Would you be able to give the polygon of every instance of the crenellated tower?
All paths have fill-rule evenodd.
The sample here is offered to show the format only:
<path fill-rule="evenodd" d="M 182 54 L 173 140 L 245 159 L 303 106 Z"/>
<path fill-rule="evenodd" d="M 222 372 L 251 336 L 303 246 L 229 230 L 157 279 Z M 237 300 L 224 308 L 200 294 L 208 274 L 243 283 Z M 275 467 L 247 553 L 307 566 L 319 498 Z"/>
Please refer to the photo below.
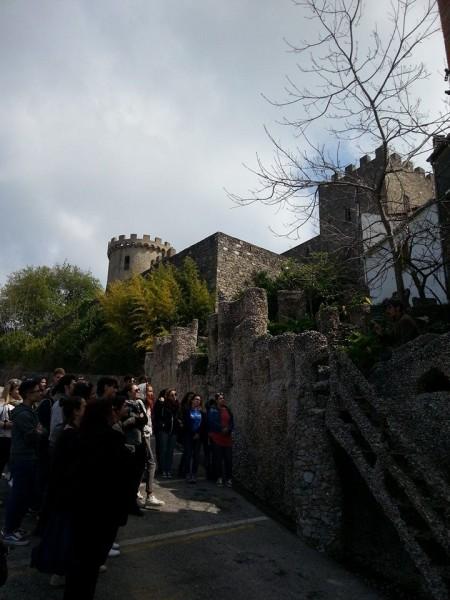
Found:
<path fill-rule="evenodd" d="M 167 257 L 173 256 L 176 251 L 169 242 L 163 242 L 161 238 L 156 237 L 152 240 L 150 235 L 144 234 L 141 239 L 136 234 L 132 234 L 128 237 L 121 235 L 117 238 L 113 237 L 108 244 L 108 248 L 107 252 L 109 263 L 107 285 L 117 280 L 125 280 L 136 274 L 140 274 L 149 269 L 158 262 Z"/>

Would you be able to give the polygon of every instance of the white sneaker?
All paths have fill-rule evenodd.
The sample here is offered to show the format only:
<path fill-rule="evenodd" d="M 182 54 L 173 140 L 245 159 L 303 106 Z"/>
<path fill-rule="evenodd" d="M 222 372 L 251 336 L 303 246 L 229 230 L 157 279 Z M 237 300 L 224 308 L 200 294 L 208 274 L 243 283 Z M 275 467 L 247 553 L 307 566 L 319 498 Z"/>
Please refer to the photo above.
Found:
<path fill-rule="evenodd" d="M 222 478 L 218 478 L 216 482 L 216 485 L 220 487 L 223 487 L 223 482 Z"/>
<path fill-rule="evenodd" d="M 137 498 L 140 500 L 144 500 L 144 497 L 140 490 L 139 490 L 137 494 Z"/>
<path fill-rule="evenodd" d="M 119 549 L 114 549 L 112 546 L 108 553 L 108 557 L 111 558 L 120 556 L 120 554 L 121 554 Z"/>
<path fill-rule="evenodd" d="M 117 550 L 121 549 L 120 548 L 120 545 L 116 542 L 115 541 L 112 545 L 112 549 Z"/>
<path fill-rule="evenodd" d="M 155 506 L 161 506 L 165 505 L 165 502 L 157 498 L 154 494 L 150 494 L 149 496 L 148 494 L 146 501 L 146 505 Z"/>
<path fill-rule="evenodd" d="M 55 587 L 64 587 L 65 585 L 65 576 L 58 575 L 56 574 L 52 574 L 50 580 L 50 586 Z"/>

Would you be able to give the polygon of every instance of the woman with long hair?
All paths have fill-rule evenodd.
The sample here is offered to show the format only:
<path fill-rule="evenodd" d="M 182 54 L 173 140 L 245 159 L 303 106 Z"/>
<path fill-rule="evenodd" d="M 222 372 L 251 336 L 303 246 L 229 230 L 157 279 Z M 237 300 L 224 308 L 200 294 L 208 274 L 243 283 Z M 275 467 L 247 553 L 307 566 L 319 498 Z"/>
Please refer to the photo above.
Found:
<path fill-rule="evenodd" d="M 146 490 L 146 494 L 145 505 L 149 507 L 160 507 L 166 503 L 155 496 L 153 488 L 156 469 L 156 463 L 154 449 L 152 443 L 153 428 L 152 413 L 155 402 L 153 388 L 150 383 L 146 383 L 145 386 L 144 405 L 148 420 L 143 430 L 145 447 L 146 451 L 145 461 L 144 478 Z"/>
<path fill-rule="evenodd" d="M 2 475 L 3 471 L 9 460 L 11 444 L 12 424 L 12 412 L 19 401 L 21 401 L 19 390 L 20 381 L 16 379 L 9 380 L 4 388 L 0 402 L 0 476 Z"/>
<path fill-rule="evenodd" d="M 184 430 L 185 463 L 186 467 L 186 479 L 188 483 L 196 483 L 197 473 L 199 462 L 200 450 L 202 442 L 202 433 L 206 426 L 206 415 L 203 406 L 201 396 L 194 393 L 190 399 L 189 404 L 185 409 L 183 414 Z"/>
<path fill-rule="evenodd" d="M 163 478 L 172 478 L 172 473 L 173 455 L 177 439 L 177 435 L 180 428 L 180 420 L 179 405 L 175 388 L 170 388 L 166 390 L 164 398 L 159 398 L 155 405 L 153 423 L 156 435 L 156 440 L 159 452 L 160 462 L 159 467 Z"/>
<path fill-rule="evenodd" d="M 10 404 L 14 406 L 21 404 L 23 400 L 19 392 L 21 381 L 14 378 L 9 380 L 4 387 L 2 394 L 2 401 L 6 404 Z"/>
<path fill-rule="evenodd" d="M 95 402 L 88 404 L 80 427 L 80 445 L 76 478 L 76 490 L 72 503 L 72 515 L 74 528 L 73 551 L 73 559 L 66 573 L 66 583 L 64 600 L 91 600 L 94 596 L 100 566 L 103 565 L 114 542 L 119 526 L 126 525 L 131 482 L 129 472 L 129 452 L 125 446 L 123 435 L 112 427 L 118 415 L 113 409 L 112 399 L 103 398 Z M 106 503 L 104 497 L 105 491 L 109 495 Z"/>

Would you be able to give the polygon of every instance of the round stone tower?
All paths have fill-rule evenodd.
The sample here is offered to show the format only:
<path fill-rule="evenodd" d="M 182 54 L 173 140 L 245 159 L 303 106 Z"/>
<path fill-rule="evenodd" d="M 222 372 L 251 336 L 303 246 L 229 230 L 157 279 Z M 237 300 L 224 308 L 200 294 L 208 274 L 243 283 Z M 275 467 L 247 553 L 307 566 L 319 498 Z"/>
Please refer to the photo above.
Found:
<path fill-rule="evenodd" d="M 149 269 L 156 263 L 166 257 L 173 256 L 176 252 L 169 242 L 162 242 L 161 238 L 151 239 L 150 235 L 144 234 L 142 238 L 138 238 L 137 234 L 131 234 L 128 239 L 125 235 L 121 235 L 117 238 L 113 237 L 108 244 L 108 248 L 107 252 L 109 263 L 107 285 L 117 280 L 124 280 L 129 278 L 135 274 L 140 274 Z"/>

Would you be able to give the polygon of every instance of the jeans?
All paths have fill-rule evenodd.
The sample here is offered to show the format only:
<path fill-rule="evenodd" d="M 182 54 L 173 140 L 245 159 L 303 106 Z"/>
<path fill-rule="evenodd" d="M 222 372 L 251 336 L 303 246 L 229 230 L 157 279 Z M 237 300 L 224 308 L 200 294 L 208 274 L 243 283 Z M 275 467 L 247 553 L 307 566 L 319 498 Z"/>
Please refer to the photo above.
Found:
<path fill-rule="evenodd" d="M 177 437 L 175 433 L 170 434 L 166 432 L 159 432 L 157 435 L 157 441 L 159 452 L 160 459 L 159 470 L 163 473 L 168 473 L 172 471 L 173 455 L 177 439 Z"/>
<path fill-rule="evenodd" d="M 197 473 L 199 462 L 200 449 L 201 445 L 201 441 L 199 437 L 195 438 L 192 433 L 187 433 L 185 439 L 185 461 L 186 475 L 190 475 L 195 476 Z"/>
<path fill-rule="evenodd" d="M 10 466 L 11 475 L 13 482 L 6 504 L 5 529 L 5 534 L 10 534 L 18 529 L 28 509 L 32 507 L 36 506 L 38 494 L 38 461 L 28 460 L 21 461 L 16 461 Z"/>
<path fill-rule="evenodd" d="M 214 469 L 216 478 L 225 478 L 225 480 L 230 480 L 232 477 L 232 446 L 220 446 L 213 442 L 212 446 L 213 456 Z"/>
<path fill-rule="evenodd" d="M 146 487 L 146 494 L 150 496 L 153 492 L 153 487 L 154 479 L 156 468 L 156 462 L 154 456 L 150 437 L 144 437 L 146 454 L 145 458 L 145 462 L 144 479 Z"/>

